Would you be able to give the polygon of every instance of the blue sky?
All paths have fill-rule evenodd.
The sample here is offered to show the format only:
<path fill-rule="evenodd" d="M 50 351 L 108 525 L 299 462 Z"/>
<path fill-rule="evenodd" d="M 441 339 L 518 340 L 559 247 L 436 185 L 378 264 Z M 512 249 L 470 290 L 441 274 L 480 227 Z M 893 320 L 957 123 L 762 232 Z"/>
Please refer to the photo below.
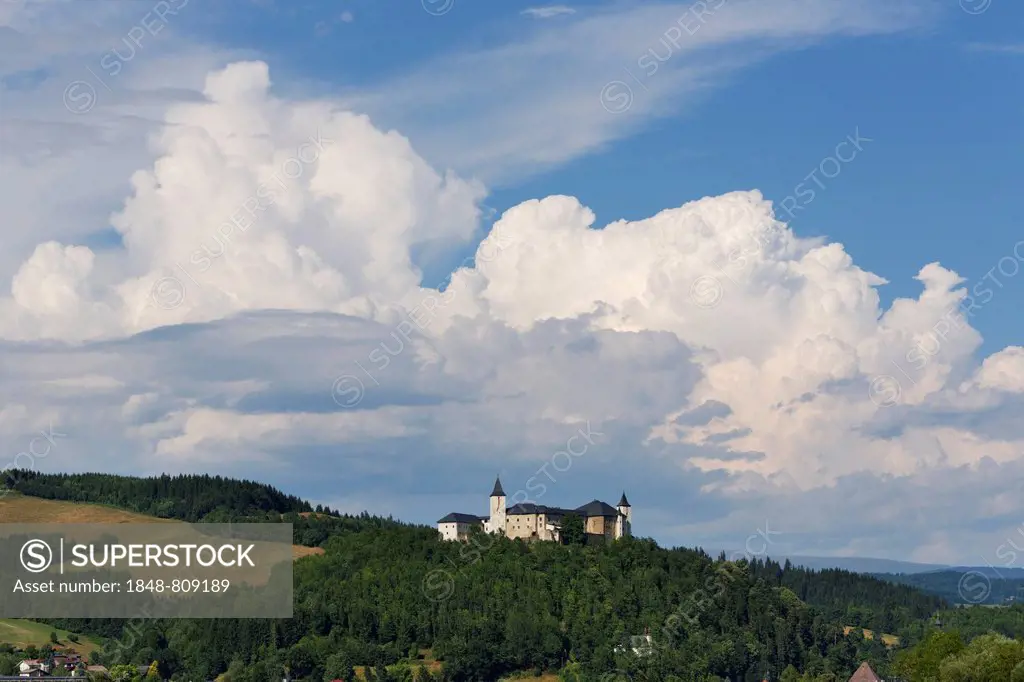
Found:
<path fill-rule="evenodd" d="M 891 280 L 882 291 L 884 300 L 918 294 L 920 286 L 904 274 L 928 261 L 940 261 L 970 279 L 984 276 L 1015 242 L 1024 218 L 1010 191 L 1014 166 L 1024 142 L 1020 124 L 1024 95 L 1018 86 L 1024 76 L 1017 27 L 1024 18 L 1024 7 L 998 1 L 976 15 L 952 2 L 936 2 L 929 22 L 900 34 L 820 40 L 730 74 L 682 110 L 641 126 L 636 132 L 547 169 L 495 185 L 487 202 L 500 212 L 524 200 L 556 192 L 576 196 L 597 213 L 599 223 L 647 216 L 666 206 L 742 188 L 758 188 L 769 198 L 786 196 L 854 128 L 874 141 L 870 153 L 831 182 L 797 229 L 842 242 L 858 263 Z M 542 20 L 522 12 L 543 5 L 462 2 L 452 4 L 440 2 L 401 11 L 369 1 L 276 3 L 233 0 L 210 14 L 182 13 L 182 28 L 215 43 L 267 56 L 280 71 L 310 87 L 341 93 L 407 72 L 416 62 L 477 50 L 549 27 L 538 24 L 576 21 L 587 14 L 626 9 L 639 3 L 582 2 L 564 6 L 572 10 Z M 985 338 L 985 352 L 1002 347 L 1024 334 L 1024 324 L 1007 296 L 977 323 Z M 668 51 L 655 33 L 648 42 L 664 56 Z M 627 78 L 642 98 L 642 89 L 621 72 L 611 71 L 607 79 Z M 964 5 L 974 12 L 986 5 L 980 1 Z M 434 275 L 439 282 L 448 274 L 442 267 Z M 635 62 L 622 65 L 643 76 Z M 515 93 L 492 92 L 498 100 Z"/>
<path fill-rule="evenodd" d="M 1016 481 L 1024 471 L 1024 321 L 1024 228 L 1017 190 L 1022 142 L 1023 8 L 1004 0 L 792 0 L 689 3 L 589 2 L 549 5 L 442 0 L 395 7 L 369 1 L 167 0 L 177 12 L 154 18 L 159 2 L 18 1 L 0 9 L 0 199 L 8 222 L 0 267 L 5 408 L 0 427 L 12 453 L 53 422 L 70 433 L 59 456 L 32 461 L 38 468 L 152 473 L 199 470 L 259 478 L 319 502 L 429 523 L 450 511 L 482 513 L 496 471 L 509 493 L 525 487 L 580 428 L 602 433 L 592 449 L 549 482 L 546 503 L 563 505 L 630 495 L 637 531 L 666 543 L 733 548 L 766 523 L 780 531 L 778 551 L 981 564 L 1024 519 Z M 269 185 L 273 206 L 224 231 L 225 221 Z M 955 333 L 935 336 L 970 291 L 982 304 Z M 396 336 L 429 300 L 443 301 L 409 337 Z M 298 170 L 293 182 L 270 181 L 291 161 Z M 760 245 L 736 261 L 736 244 Z"/>

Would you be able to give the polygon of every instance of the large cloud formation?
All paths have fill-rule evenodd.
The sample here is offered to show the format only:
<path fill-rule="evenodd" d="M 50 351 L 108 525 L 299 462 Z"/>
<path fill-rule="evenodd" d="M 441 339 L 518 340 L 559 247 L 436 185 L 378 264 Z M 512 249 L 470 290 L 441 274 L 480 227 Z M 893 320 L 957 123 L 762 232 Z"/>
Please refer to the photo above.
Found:
<path fill-rule="evenodd" d="M 425 522 L 455 507 L 476 508 L 495 469 L 505 472 L 507 489 L 536 489 L 540 479 L 552 504 L 577 495 L 612 497 L 625 485 L 638 509 L 639 530 L 669 542 L 741 542 L 767 521 L 790 550 L 846 552 L 954 561 L 989 554 L 1018 522 L 1022 499 L 1013 484 L 1022 469 L 1024 348 L 1011 347 L 978 361 L 973 315 L 1005 287 L 1024 261 L 1024 242 L 1007 244 L 1006 257 L 969 290 L 960 276 L 934 262 L 920 269 L 921 294 L 881 309 L 877 288 L 884 280 L 857 267 L 841 245 L 798 237 L 757 190 L 704 198 L 642 220 L 598 225 L 594 214 L 573 197 L 551 196 L 512 207 L 486 232 L 481 184 L 431 167 L 402 135 L 328 100 L 290 101 L 273 96 L 267 64 L 248 60 L 208 74 L 200 101 L 171 104 L 151 141 L 152 161 L 131 176 L 129 194 L 109 220 L 122 245 L 107 249 L 49 236 L 14 268 L 0 304 L 3 374 L 0 428 L 16 450 L 49 427 L 65 435 L 16 463 L 55 469 L 145 472 L 207 470 L 267 479 L 347 510 L 369 509 Z M 485 232 L 471 261 L 438 290 L 420 285 L 427 262 L 471 245 Z M 584 452 L 558 458 L 576 433 Z"/>

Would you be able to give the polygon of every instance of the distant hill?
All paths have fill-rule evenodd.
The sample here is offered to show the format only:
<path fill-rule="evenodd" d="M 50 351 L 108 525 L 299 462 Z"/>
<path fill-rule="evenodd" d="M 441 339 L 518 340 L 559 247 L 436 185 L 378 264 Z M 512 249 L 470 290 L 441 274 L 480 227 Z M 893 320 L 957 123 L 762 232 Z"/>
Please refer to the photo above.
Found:
<path fill-rule="evenodd" d="M 799 566 L 813 570 L 840 569 L 856 573 L 877 574 L 875 573 L 912 574 L 941 570 L 950 568 L 949 566 L 937 564 L 927 564 L 887 559 L 866 557 L 824 557 L 800 555 L 771 555 L 773 560 L 783 563 L 787 560 L 794 566 Z M 727 557 L 736 553 L 727 551 Z"/>
<path fill-rule="evenodd" d="M 1007 579 L 1024 579 L 1024 568 L 1012 568 L 987 566 L 981 567 L 956 566 L 948 568 L 948 570 L 959 573 L 973 573 L 978 574 L 992 578 Z"/>
<path fill-rule="evenodd" d="M 1002 605 L 1024 602 L 1024 568 L 961 566 L 919 563 L 867 557 L 823 557 L 792 555 L 775 557 L 778 562 L 790 561 L 793 565 L 815 570 L 839 569 L 868 575 L 895 584 L 908 585 L 929 594 L 936 595 L 953 604 L 964 605 Z"/>
<path fill-rule="evenodd" d="M 1024 572 L 1020 569 L 1005 569 L 961 567 L 954 569 L 912 574 L 894 574 L 880 573 L 873 576 L 891 583 L 911 586 L 924 592 L 938 596 L 954 604 L 965 605 L 1007 605 L 1024 601 Z"/>
<path fill-rule="evenodd" d="M 952 572 L 959 573 L 977 573 L 991 578 L 1010 579 L 1024 579 L 1024 567 L 1012 567 L 976 566 L 920 563 L 888 559 L 867 557 L 827 557 L 796 555 L 774 555 L 770 558 L 783 564 L 787 559 L 795 566 L 800 566 L 814 570 L 821 570 L 835 568 L 857 573 L 865 573 L 875 575 L 912 575 L 928 573 Z M 727 556 L 744 553 L 741 551 L 725 552 Z"/>
<path fill-rule="evenodd" d="M 783 558 L 790 560 L 792 564 L 816 570 L 831 568 L 837 568 L 858 573 L 894 573 L 913 574 L 941 570 L 950 567 L 942 565 L 917 563 L 886 559 L 863 557 L 824 557 L 802 556 L 788 556 Z"/>

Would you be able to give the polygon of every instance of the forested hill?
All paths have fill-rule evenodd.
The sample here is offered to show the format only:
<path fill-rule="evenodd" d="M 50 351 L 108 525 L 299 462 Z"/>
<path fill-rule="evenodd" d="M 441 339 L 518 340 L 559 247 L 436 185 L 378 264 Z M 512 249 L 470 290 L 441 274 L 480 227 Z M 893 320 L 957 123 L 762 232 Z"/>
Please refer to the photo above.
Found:
<path fill-rule="evenodd" d="M 171 518 L 189 522 L 197 522 L 221 516 L 227 521 L 229 517 L 247 517 L 269 513 L 311 512 L 315 509 L 307 502 L 293 495 L 288 495 L 264 483 L 205 475 L 185 475 L 142 478 L 96 473 L 70 474 L 47 474 L 26 470 L 4 471 L 1 481 L 6 488 L 16 490 L 26 495 L 47 499 L 104 504 L 162 518 Z"/>
<path fill-rule="evenodd" d="M 0 471 L 0 487 L 42 499 L 105 505 L 142 514 L 187 522 L 236 523 L 286 522 L 293 524 L 294 544 L 318 547 L 334 534 L 404 525 L 390 517 L 384 518 L 367 514 L 347 515 L 308 502 L 263 483 L 206 475 L 161 476 L 144 478 L 95 473 L 73 474 L 47 474 L 24 470 Z"/>
<path fill-rule="evenodd" d="M 210 679 L 230 668 L 230 682 L 264 682 L 278 678 L 285 667 L 299 680 L 351 680 L 353 666 L 370 666 L 379 682 L 412 680 L 418 651 L 428 649 L 442 662 L 445 680 L 491 682 L 516 671 L 560 671 L 564 681 L 595 682 L 617 669 L 637 680 L 760 681 L 767 670 L 775 680 L 788 667 L 815 675 L 807 680 L 847 679 L 862 660 L 868 659 L 882 675 L 892 656 L 881 641 L 843 635 L 843 624 L 851 608 L 871 623 L 889 609 L 908 622 L 930 617 L 935 600 L 905 588 L 837 572 L 819 579 L 838 583 L 826 589 L 815 574 L 761 562 L 714 560 L 698 550 L 664 550 L 651 541 L 628 538 L 603 546 L 567 546 L 517 541 L 480 535 L 468 543 L 441 543 L 433 529 L 401 526 L 338 534 L 325 543 L 325 554 L 305 558 L 295 564 L 295 616 L 288 620 L 214 621 L 160 621 L 147 624 L 146 647 L 111 647 L 112 663 L 161 663 L 166 674 L 179 673 L 179 679 Z M 796 584 L 806 595 L 840 599 L 844 589 L 851 592 L 840 612 L 807 604 L 784 583 Z M 57 621 L 59 627 L 85 632 L 117 625 L 111 622 Z M 645 630 L 653 637 L 650 654 L 637 656 L 630 651 Z"/>
<path fill-rule="evenodd" d="M 762 560 L 732 562 L 692 549 L 663 549 L 650 540 L 628 538 L 603 546 L 567 546 L 476 535 L 467 543 L 442 543 L 435 529 L 367 515 L 341 516 L 259 483 L 206 476 L 135 478 L 94 474 L 56 475 L 17 471 L 1 479 L 26 496 L 103 504 L 184 521 L 286 521 L 295 524 L 297 543 L 324 547 L 325 553 L 300 560 L 295 565 L 295 617 L 287 620 L 148 621 L 142 647 L 137 629 L 125 634 L 125 622 L 112 620 L 66 620 L 53 624 L 77 632 L 132 639 L 129 645 L 109 649 L 104 664 L 160 662 L 161 673 L 179 680 L 210 679 L 232 668 L 231 682 L 267 682 L 287 668 L 296 680 L 351 679 L 352 666 L 370 666 L 376 670 L 368 679 L 383 682 L 411 679 L 417 650 L 428 649 L 440 660 L 447 680 L 492 682 L 507 673 L 532 669 L 562 671 L 564 679 L 586 682 L 618 668 L 656 680 L 682 679 L 759 681 L 766 671 L 799 670 L 846 679 L 864 658 L 884 674 L 891 656 L 882 641 L 844 635 L 844 625 L 893 634 L 929 618 L 945 602 L 910 588 L 839 570 L 818 572 Z M 632 655 L 631 639 L 647 630 L 651 633 L 655 649 L 647 656 Z"/>
<path fill-rule="evenodd" d="M 139 513 L 189 522 L 291 522 L 295 528 L 295 544 L 323 547 L 330 537 L 345 533 L 403 527 L 424 530 L 422 526 L 403 524 L 388 517 L 342 515 L 263 483 L 206 475 L 161 476 L 144 478 L 97 473 L 71 474 L 47 474 L 26 470 L 0 471 L 0 483 L 25 495 L 53 500 L 102 504 Z M 946 605 L 942 598 L 925 595 L 911 587 L 886 582 L 838 569 L 818 571 L 792 566 L 788 560 L 782 565 L 770 560 L 751 563 L 755 577 L 775 586 L 786 587 L 805 601 L 818 607 L 846 625 L 888 633 L 914 619 L 925 616 Z"/>
<path fill-rule="evenodd" d="M 788 561 L 781 567 L 777 562 L 753 560 L 751 569 L 755 576 L 773 584 L 789 589 L 804 601 L 815 606 L 830 619 L 842 621 L 847 626 L 864 628 L 881 633 L 895 633 L 910 623 L 925 619 L 937 610 L 949 606 L 941 596 L 924 593 L 910 586 L 884 582 L 867 576 L 838 569 L 830 569 L 817 572 L 792 566 Z"/>

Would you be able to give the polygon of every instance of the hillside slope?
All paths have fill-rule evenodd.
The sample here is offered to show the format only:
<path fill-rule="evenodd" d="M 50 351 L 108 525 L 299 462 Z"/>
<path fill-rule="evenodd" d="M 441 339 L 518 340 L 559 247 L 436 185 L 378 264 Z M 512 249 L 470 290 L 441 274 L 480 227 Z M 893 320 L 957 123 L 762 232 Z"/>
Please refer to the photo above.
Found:
<path fill-rule="evenodd" d="M 92 651 L 101 649 L 102 643 L 99 639 L 84 635 L 77 635 L 78 642 L 74 642 L 69 639 L 70 632 L 44 623 L 19 619 L 0 619 L 0 643 L 10 644 L 22 650 L 30 645 L 40 648 L 47 644 L 51 644 L 50 633 L 55 632 L 59 641 L 55 646 L 61 649 L 73 651 L 87 658 Z"/>
<path fill-rule="evenodd" d="M 146 519 L 157 518 L 190 522 L 235 523 L 292 523 L 295 546 L 320 547 L 334 534 L 375 528 L 404 526 L 390 518 L 346 515 L 318 506 L 263 483 L 205 475 L 161 476 L 142 478 L 95 473 L 73 474 L 48 474 L 25 470 L 0 470 L 0 498 L 13 493 L 56 502 L 87 503 L 144 515 Z M 111 516 L 112 523 L 132 517 Z"/>
<path fill-rule="evenodd" d="M 0 488 L 6 488 L 37 498 L 77 502 L 99 503 L 152 516 L 192 522 L 205 521 L 231 521 L 230 517 L 257 516 L 269 513 L 298 513 L 315 511 L 310 503 L 263 483 L 205 475 L 162 476 L 143 478 L 97 473 L 65 474 L 48 474 L 30 470 L 0 470 Z"/>
<path fill-rule="evenodd" d="M 52 523 L 75 524 L 93 523 L 102 524 L 142 523 L 180 523 L 174 519 L 163 519 L 96 504 L 47 500 L 10 492 L 0 500 L 0 523 Z M 293 545 L 293 557 L 297 559 L 314 554 L 323 554 L 323 548 Z"/>

